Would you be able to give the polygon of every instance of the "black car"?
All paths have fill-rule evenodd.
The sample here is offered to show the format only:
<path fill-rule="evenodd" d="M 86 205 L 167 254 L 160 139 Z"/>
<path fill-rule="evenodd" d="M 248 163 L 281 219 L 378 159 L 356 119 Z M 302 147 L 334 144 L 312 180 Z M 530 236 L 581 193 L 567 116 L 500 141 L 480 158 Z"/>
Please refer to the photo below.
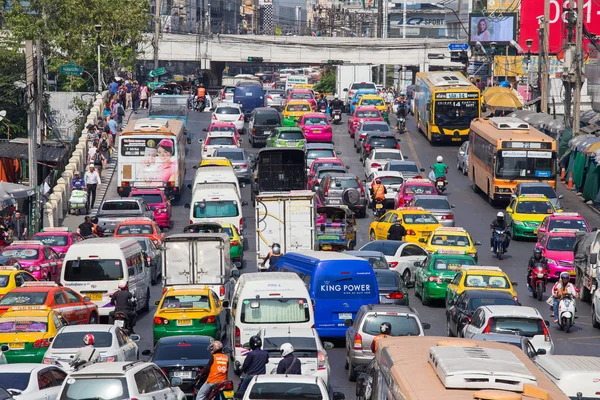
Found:
<path fill-rule="evenodd" d="M 142 351 L 142 355 L 151 357 L 150 361 L 155 363 L 167 376 L 169 380 L 174 377 L 180 377 L 182 380 L 181 390 L 188 396 L 193 396 L 194 386 L 197 377 L 208 363 L 211 353 L 208 347 L 213 341 L 212 337 L 202 336 L 174 336 L 159 339 L 153 351 L 147 350 Z"/>
<path fill-rule="evenodd" d="M 509 292 L 490 290 L 467 290 L 462 293 L 454 300 L 450 300 L 451 303 L 447 304 L 448 308 L 446 312 L 447 318 L 447 336 L 451 337 L 456 336 L 462 336 L 462 332 L 465 325 L 469 323 L 473 314 L 480 306 L 501 305 L 520 305 Z"/>
<path fill-rule="evenodd" d="M 282 126 L 281 117 L 279 113 L 276 109 L 269 107 L 258 107 L 253 110 L 250 115 L 248 128 L 249 138 L 252 147 L 256 147 L 258 145 L 265 145 L 268 137 L 273 132 L 275 128 Z"/>
<path fill-rule="evenodd" d="M 391 304 L 408 306 L 409 304 L 408 292 L 403 282 L 402 277 L 399 272 L 393 269 L 374 269 L 379 289 L 380 297 L 379 304 Z"/>
<path fill-rule="evenodd" d="M 367 158 L 372 150 L 375 148 L 400 149 L 399 141 L 393 134 L 378 132 L 372 132 L 367 134 L 367 135 L 362 143 L 360 150 L 360 160 L 361 162 Z"/>

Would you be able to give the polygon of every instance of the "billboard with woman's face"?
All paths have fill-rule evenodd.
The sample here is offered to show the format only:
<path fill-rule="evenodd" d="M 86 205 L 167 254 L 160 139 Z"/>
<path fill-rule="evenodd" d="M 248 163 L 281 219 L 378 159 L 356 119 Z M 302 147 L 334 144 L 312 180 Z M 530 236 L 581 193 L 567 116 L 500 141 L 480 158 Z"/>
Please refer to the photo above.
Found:
<path fill-rule="evenodd" d="M 493 42 L 500 44 L 505 44 L 514 39 L 515 34 L 516 14 L 503 14 L 502 17 L 495 18 L 488 16 L 474 14 L 470 14 L 470 42 L 473 43 L 479 42 L 484 45 Z"/>

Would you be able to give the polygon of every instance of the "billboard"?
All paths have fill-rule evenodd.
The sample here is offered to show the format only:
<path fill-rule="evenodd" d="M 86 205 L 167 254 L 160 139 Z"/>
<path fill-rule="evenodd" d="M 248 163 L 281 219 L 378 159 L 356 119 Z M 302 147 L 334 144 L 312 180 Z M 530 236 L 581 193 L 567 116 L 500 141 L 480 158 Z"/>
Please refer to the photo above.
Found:
<path fill-rule="evenodd" d="M 521 1 L 520 12 L 519 35 L 519 45 L 527 51 L 526 40 L 531 38 L 533 41 L 531 51 L 536 54 L 538 53 L 539 43 L 539 36 L 537 31 L 539 27 L 538 17 L 544 14 L 544 1 Z M 562 50 L 566 24 L 564 19 L 565 15 L 564 8 L 568 8 L 569 4 L 569 0 L 549 0 L 550 5 L 549 32 L 549 54 L 557 54 Z M 600 35 L 600 2 L 596 0 L 588 0 L 584 2 L 583 9 L 584 16 L 583 22 L 588 31 L 596 35 Z M 584 43 L 583 47 L 586 51 L 590 41 L 584 37 Z"/>
<path fill-rule="evenodd" d="M 445 14 L 419 13 L 408 13 L 406 20 L 406 26 L 409 27 L 436 28 L 440 29 L 446 27 L 446 23 Z M 399 13 L 389 13 L 390 28 L 395 28 L 404 26 L 403 14 Z"/>
<path fill-rule="evenodd" d="M 498 44 L 507 44 L 514 39 L 515 35 L 517 16 L 516 14 L 504 14 L 500 17 L 496 18 L 491 16 L 487 16 L 473 13 L 469 15 L 469 26 L 470 30 L 469 34 L 471 43 L 479 42 L 483 45 L 489 44 L 491 42 L 495 42 Z"/>

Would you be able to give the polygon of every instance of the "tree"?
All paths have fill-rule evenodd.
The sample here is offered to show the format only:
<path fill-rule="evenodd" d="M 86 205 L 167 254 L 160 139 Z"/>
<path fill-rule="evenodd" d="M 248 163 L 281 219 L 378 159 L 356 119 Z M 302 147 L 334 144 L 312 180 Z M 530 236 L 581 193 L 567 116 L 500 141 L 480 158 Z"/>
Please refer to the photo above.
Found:
<path fill-rule="evenodd" d="M 8 127 L 10 127 L 10 134 L 11 138 L 27 135 L 27 106 L 25 102 L 25 97 L 24 87 L 26 78 L 25 75 L 25 54 L 16 50 L 5 46 L 0 46 L 0 110 L 5 110 L 7 114 L 0 124 L 0 139 L 7 139 Z"/>
<path fill-rule="evenodd" d="M 324 73 L 321 77 L 320 81 L 314 88 L 315 91 L 323 93 L 334 93 L 336 88 L 336 75 L 335 71 L 331 70 Z"/>

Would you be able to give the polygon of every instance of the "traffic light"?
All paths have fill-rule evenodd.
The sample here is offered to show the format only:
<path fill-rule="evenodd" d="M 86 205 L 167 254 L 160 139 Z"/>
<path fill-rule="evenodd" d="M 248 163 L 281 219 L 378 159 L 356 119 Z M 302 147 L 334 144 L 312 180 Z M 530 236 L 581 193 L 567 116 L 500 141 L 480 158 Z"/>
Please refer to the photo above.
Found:
<path fill-rule="evenodd" d="M 328 60 L 328 65 L 343 65 L 344 63 L 344 61 L 342 60 Z"/>
<path fill-rule="evenodd" d="M 248 62 L 263 62 L 263 58 L 261 57 L 248 57 Z"/>

